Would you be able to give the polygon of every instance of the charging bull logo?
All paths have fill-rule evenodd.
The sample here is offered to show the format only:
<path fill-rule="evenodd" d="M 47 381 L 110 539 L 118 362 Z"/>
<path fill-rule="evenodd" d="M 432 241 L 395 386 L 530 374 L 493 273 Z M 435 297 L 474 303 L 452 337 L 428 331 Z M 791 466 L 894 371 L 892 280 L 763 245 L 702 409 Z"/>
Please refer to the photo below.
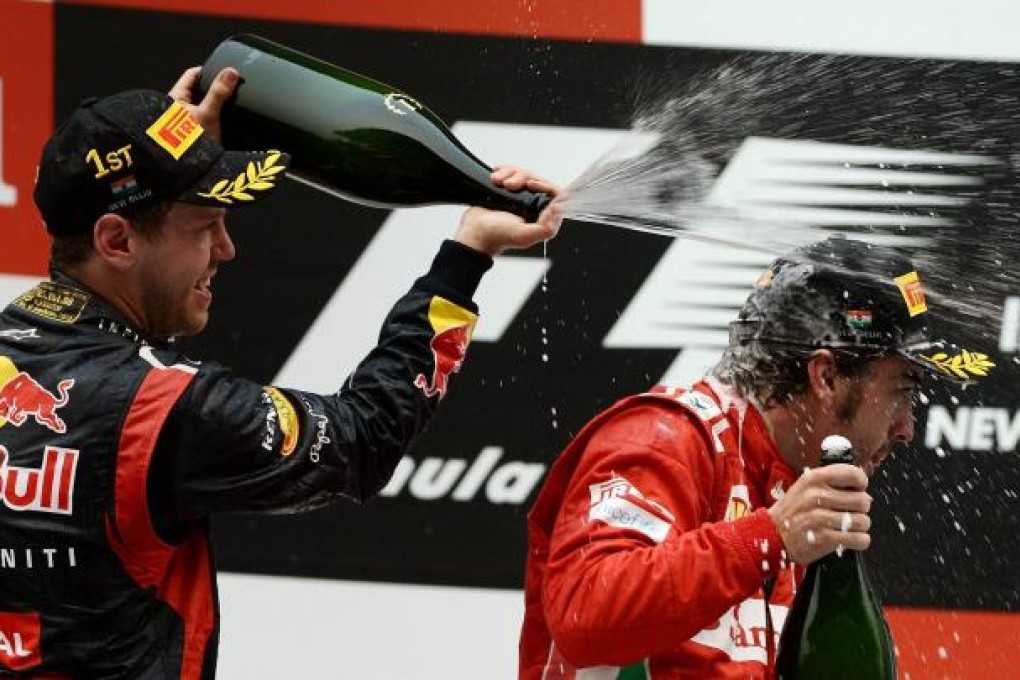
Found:
<path fill-rule="evenodd" d="M 67 429 L 64 421 L 57 414 L 57 410 L 68 404 L 69 392 L 75 382 L 72 378 L 60 381 L 57 387 L 59 397 L 49 391 L 27 373 L 18 370 L 14 363 L 7 357 L 0 356 L 0 427 L 8 423 L 20 428 L 30 416 L 39 424 L 57 433 L 65 433 Z"/>
<path fill-rule="evenodd" d="M 433 373 L 430 381 L 424 374 L 419 374 L 414 381 L 415 386 L 423 390 L 427 397 L 438 396 L 441 400 L 446 394 L 450 375 L 460 370 L 477 318 L 475 314 L 443 298 L 435 296 L 430 303 L 429 312 L 429 320 L 435 335 L 430 341 L 433 357 Z"/>

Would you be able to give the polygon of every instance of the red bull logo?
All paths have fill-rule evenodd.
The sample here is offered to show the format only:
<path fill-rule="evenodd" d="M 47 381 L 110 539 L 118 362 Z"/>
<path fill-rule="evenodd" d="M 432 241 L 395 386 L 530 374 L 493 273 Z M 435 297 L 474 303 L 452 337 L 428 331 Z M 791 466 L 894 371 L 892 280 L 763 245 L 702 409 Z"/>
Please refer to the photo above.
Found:
<path fill-rule="evenodd" d="M 56 412 L 68 403 L 69 393 L 75 382 L 72 378 L 60 381 L 57 387 L 58 396 L 49 391 L 27 373 L 19 370 L 8 357 L 0 357 L 0 427 L 7 423 L 20 427 L 31 417 L 39 424 L 57 433 L 65 433 L 67 429 L 65 423 Z"/>
<path fill-rule="evenodd" d="M 441 398 L 445 396 L 448 387 L 449 375 L 460 371 L 470 338 L 471 327 L 465 325 L 452 327 L 437 333 L 430 342 L 434 360 L 434 367 L 431 381 L 427 380 L 425 374 L 419 374 L 416 378 L 414 384 L 425 392 L 426 396 L 431 397 L 437 395 Z"/>
<path fill-rule="evenodd" d="M 5 447 L 0 446 L 0 499 L 7 508 L 17 511 L 33 511 L 68 515 L 72 513 L 72 501 L 78 454 L 77 450 L 49 446 L 45 448 L 42 465 L 39 469 L 9 465 L 9 453 Z"/>
<path fill-rule="evenodd" d="M 435 333 L 430 342 L 433 358 L 433 372 L 430 380 L 425 374 L 419 374 L 413 383 L 429 397 L 437 396 L 441 399 L 445 396 L 448 386 L 450 375 L 459 371 L 462 365 L 475 323 L 477 319 L 476 315 L 443 298 L 436 296 L 431 301 L 429 311 L 429 321 Z"/>

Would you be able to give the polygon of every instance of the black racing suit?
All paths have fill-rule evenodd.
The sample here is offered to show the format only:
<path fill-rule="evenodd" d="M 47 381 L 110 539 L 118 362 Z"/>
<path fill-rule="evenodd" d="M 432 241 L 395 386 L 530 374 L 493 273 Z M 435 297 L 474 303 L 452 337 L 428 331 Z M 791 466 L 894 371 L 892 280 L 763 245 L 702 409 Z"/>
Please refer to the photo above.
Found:
<path fill-rule="evenodd" d="M 215 672 L 219 620 L 214 568 L 209 547 L 207 518 L 219 511 L 297 511 L 323 506 L 343 496 L 359 502 L 379 492 L 436 407 L 452 372 L 459 368 L 476 316 L 471 297 L 491 259 L 452 241 L 444 243 L 430 270 L 395 305 L 383 324 L 379 342 L 335 395 L 321 395 L 261 385 L 238 377 L 219 364 L 189 361 L 169 343 L 141 336 L 117 311 L 85 287 L 59 272 L 9 305 L 0 316 L 0 676 L 58 678 L 212 678 Z"/>

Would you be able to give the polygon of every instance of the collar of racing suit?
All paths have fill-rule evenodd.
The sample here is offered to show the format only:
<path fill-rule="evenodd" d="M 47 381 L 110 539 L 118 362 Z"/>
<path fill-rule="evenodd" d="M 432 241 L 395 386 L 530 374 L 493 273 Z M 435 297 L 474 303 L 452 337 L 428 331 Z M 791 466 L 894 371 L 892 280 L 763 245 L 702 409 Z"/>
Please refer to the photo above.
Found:
<path fill-rule="evenodd" d="M 760 410 L 755 404 L 744 398 L 731 387 L 709 377 L 693 386 L 693 389 L 705 394 L 718 403 L 737 436 L 739 454 L 748 480 L 753 488 L 762 489 L 765 496 L 762 500 L 767 508 L 779 499 L 799 475 L 784 460 Z"/>
<path fill-rule="evenodd" d="M 75 289 L 88 295 L 89 301 L 83 313 L 77 322 L 96 323 L 100 329 L 124 337 L 137 343 L 151 345 L 157 349 L 170 349 L 175 343 L 175 337 L 163 338 L 149 336 L 136 329 L 122 312 L 91 288 L 69 274 L 57 268 L 50 268 L 50 279 L 54 284 Z"/>

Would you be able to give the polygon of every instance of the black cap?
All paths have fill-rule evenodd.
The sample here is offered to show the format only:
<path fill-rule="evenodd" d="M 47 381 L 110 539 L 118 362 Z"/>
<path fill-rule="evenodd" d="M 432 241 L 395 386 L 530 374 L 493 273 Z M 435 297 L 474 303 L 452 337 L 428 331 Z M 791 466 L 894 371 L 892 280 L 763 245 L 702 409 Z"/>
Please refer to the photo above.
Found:
<path fill-rule="evenodd" d="M 863 355 L 895 353 L 935 374 L 960 380 L 969 380 L 985 376 L 994 365 L 986 355 L 963 350 L 945 340 L 931 338 L 930 313 L 919 273 L 909 259 L 894 249 L 841 237 L 833 237 L 798 249 L 774 261 L 762 275 L 730 328 L 730 345 L 740 345 L 752 340 L 808 348 L 829 348 L 856 351 Z"/>
<path fill-rule="evenodd" d="M 50 234 L 59 236 L 87 232 L 102 214 L 132 211 L 167 200 L 232 209 L 258 200 L 273 190 L 290 160 L 287 155 L 277 151 L 255 152 L 227 151 L 207 133 L 185 107 L 166 94 L 151 90 L 133 90 L 83 102 L 44 145 L 33 196 Z"/>

